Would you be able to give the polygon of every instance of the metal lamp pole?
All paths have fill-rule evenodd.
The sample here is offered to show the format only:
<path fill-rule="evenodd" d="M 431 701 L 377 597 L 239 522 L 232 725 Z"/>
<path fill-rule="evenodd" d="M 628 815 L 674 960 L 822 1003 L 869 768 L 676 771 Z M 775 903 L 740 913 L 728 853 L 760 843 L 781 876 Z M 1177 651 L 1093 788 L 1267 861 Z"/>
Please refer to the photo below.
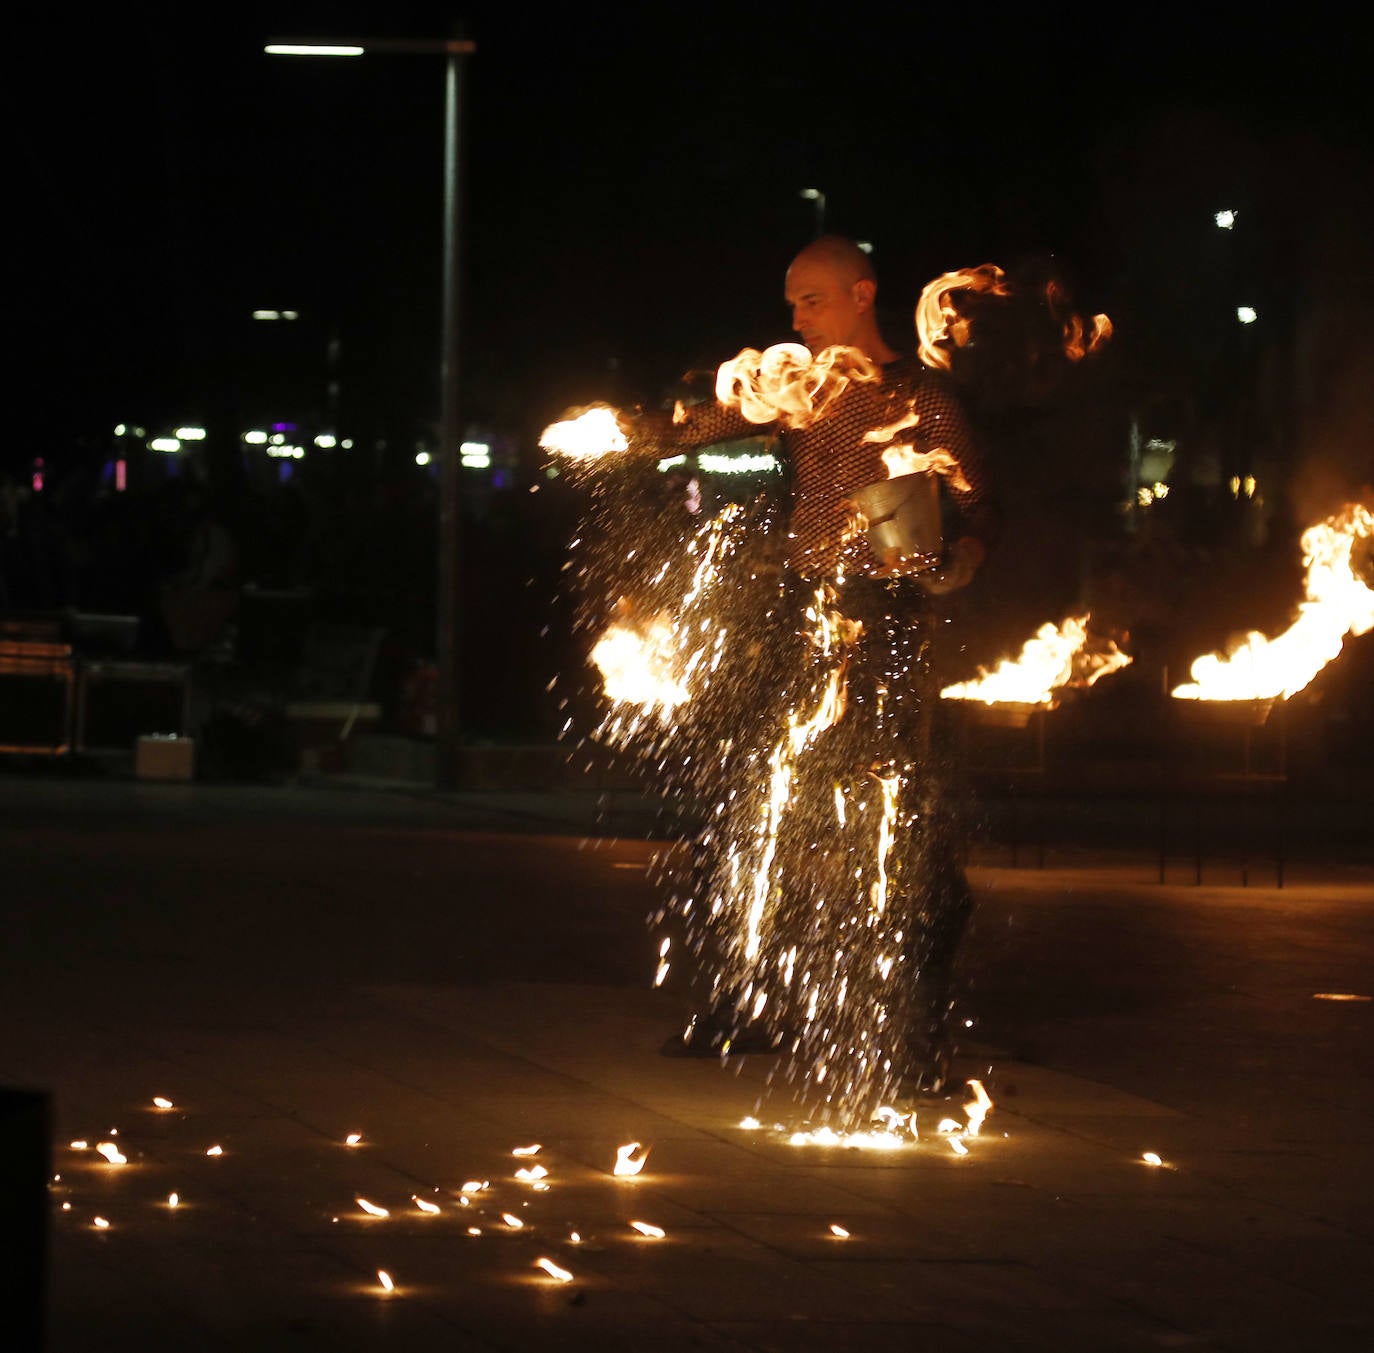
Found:
<path fill-rule="evenodd" d="M 475 52 L 475 43 L 456 37 L 444 40 L 348 39 L 273 39 L 264 49 L 271 55 L 348 57 L 373 52 L 392 54 L 445 55 L 445 108 L 440 387 L 438 558 L 435 631 L 438 680 L 436 719 L 436 786 L 449 789 L 458 785 L 458 757 L 461 728 L 459 699 L 461 486 L 461 434 L 459 366 L 461 125 L 463 59 Z"/>

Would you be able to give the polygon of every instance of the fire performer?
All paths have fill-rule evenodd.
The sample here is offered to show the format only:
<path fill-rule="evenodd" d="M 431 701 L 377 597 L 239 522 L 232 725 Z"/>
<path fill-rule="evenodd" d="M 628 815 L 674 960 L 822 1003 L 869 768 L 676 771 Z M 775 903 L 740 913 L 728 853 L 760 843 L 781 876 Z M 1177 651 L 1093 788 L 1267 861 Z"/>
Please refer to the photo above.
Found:
<path fill-rule="evenodd" d="M 930 738 L 938 696 L 930 661 L 938 598 L 970 583 L 996 534 L 989 475 L 960 404 L 944 376 L 886 342 L 875 315 L 876 279 L 868 256 L 849 240 L 823 236 L 798 253 L 786 273 L 785 294 L 794 327 L 813 357 L 842 356 L 839 380 L 799 414 L 781 410 L 773 423 L 784 444 L 792 484 L 781 583 L 765 670 L 733 713 L 716 814 L 706 826 L 698 895 L 683 908 L 721 958 L 711 1012 L 694 1020 L 683 1039 L 687 1049 L 718 1052 L 765 1025 L 793 1056 L 789 1072 L 801 1095 L 846 1114 L 903 1089 L 942 1089 L 954 1048 L 950 1033 L 951 965 L 973 904 Z M 900 559 L 877 557 L 855 524 L 855 494 L 888 476 L 881 453 L 895 439 L 954 468 L 940 479 L 947 546 L 938 566 L 920 571 Z M 768 411 L 719 400 L 625 423 L 632 437 L 685 451 L 759 432 Z"/>

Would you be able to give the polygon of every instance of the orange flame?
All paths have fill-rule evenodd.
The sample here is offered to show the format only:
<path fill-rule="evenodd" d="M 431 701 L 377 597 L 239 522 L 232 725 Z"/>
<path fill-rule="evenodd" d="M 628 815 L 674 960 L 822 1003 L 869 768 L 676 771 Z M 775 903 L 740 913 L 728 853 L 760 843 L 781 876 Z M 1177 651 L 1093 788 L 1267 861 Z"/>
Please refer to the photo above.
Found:
<path fill-rule="evenodd" d="M 1234 700 L 1286 699 L 1306 687 L 1341 651 L 1346 634 L 1361 635 L 1374 627 L 1374 591 L 1356 575 L 1351 559 L 1356 542 L 1374 537 L 1374 512 L 1357 502 L 1303 533 L 1301 541 L 1306 572 L 1305 597 L 1293 626 L 1272 641 L 1255 631 L 1228 658 L 1215 653 L 1197 658 L 1191 666 L 1193 682 L 1176 687 L 1171 694 L 1177 699 Z"/>
<path fill-rule="evenodd" d="M 882 452 L 881 458 L 889 473 L 889 478 L 896 478 L 910 474 L 928 472 L 948 477 L 954 489 L 964 492 L 971 491 L 971 486 L 963 473 L 961 464 L 953 454 L 944 448 L 935 448 L 926 452 L 918 452 L 911 445 L 895 445 Z"/>
<path fill-rule="evenodd" d="M 617 1158 L 612 1172 L 618 1176 L 632 1176 L 640 1174 L 647 1160 L 650 1148 L 643 1146 L 639 1141 L 628 1143 L 617 1148 Z"/>
<path fill-rule="evenodd" d="M 1046 622 L 1024 646 L 1018 659 L 1004 659 L 992 672 L 980 667 L 979 678 L 941 689 L 943 698 L 974 700 L 986 703 L 1054 704 L 1054 691 L 1071 684 L 1091 685 L 1105 675 L 1127 665 L 1133 660 L 1109 640 L 1102 645 L 1086 651 L 1088 615 L 1067 618 L 1059 628 Z"/>
<path fill-rule="evenodd" d="M 799 429 L 812 423 L 852 384 L 881 380 L 880 368 L 859 349 L 837 344 L 815 356 L 802 344 L 781 343 L 761 351 L 747 348 L 718 369 L 715 393 L 720 404 L 739 409 L 744 418 L 758 425 L 778 420 L 787 428 Z"/>
<path fill-rule="evenodd" d="M 1113 331 L 1112 323 L 1107 315 L 1099 313 L 1092 318 L 1091 325 L 1086 331 L 1082 317 L 1072 311 L 1065 315 L 1069 302 L 1066 293 L 1058 283 L 1052 280 L 1045 287 L 1045 298 L 1051 313 L 1060 322 L 1064 354 L 1072 361 L 1076 362 L 1096 351 L 1111 338 Z"/>
<path fill-rule="evenodd" d="M 948 352 L 939 345 L 951 339 L 960 348 L 968 343 L 969 323 L 948 300 L 952 292 L 964 290 L 1001 296 L 1009 295 L 1002 269 L 991 263 L 948 272 L 930 281 L 923 290 L 916 306 L 915 321 L 919 343 L 918 356 L 929 367 L 948 370 L 951 364 Z"/>
<path fill-rule="evenodd" d="M 615 409 L 605 405 L 593 405 L 570 417 L 547 426 L 540 435 L 539 444 L 543 449 L 576 460 L 597 459 L 607 454 L 627 449 L 629 443 L 620 428 Z"/>

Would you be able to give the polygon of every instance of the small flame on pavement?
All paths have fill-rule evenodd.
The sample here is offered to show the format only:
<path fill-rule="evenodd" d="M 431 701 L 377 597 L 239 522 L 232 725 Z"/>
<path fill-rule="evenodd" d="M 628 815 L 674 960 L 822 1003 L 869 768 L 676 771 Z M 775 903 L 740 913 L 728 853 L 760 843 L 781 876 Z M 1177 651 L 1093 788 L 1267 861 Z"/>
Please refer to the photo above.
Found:
<path fill-rule="evenodd" d="M 1160 1155 L 1152 1151 L 1147 1151 L 1142 1154 L 1142 1160 L 1147 1164 L 1153 1167 L 1162 1167 L 1164 1163 Z"/>
<path fill-rule="evenodd" d="M 739 1127 L 746 1130 L 758 1130 L 761 1126 L 760 1121 L 756 1118 L 752 1116 L 747 1116 L 739 1122 Z"/>
<path fill-rule="evenodd" d="M 223 1148 L 217 1144 L 208 1148 L 205 1153 L 209 1157 L 217 1157 L 223 1155 Z"/>
<path fill-rule="evenodd" d="M 570 1243 L 577 1244 L 583 1243 L 579 1232 L 575 1231 L 570 1231 L 569 1238 Z"/>
<path fill-rule="evenodd" d="M 506 1225 L 512 1229 L 522 1229 L 524 1225 L 523 1220 L 511 1213 L 507 1212 L 501 1214 L 501 1218 Z"/>
<path fill-rule="evenodd" d="M 834 1236 L 840 1239 L 849 1239 L 851 1234 L 847 1229 L 837 1223 L 831 1223 L 829 1229 Z"/>
<path fill-rule="evenodd" d="M 516 1157 L 526 1157 L 536 1155 L 541 1149 L 541 1144 L 536 1143 L 530 1145 L 513 1148 L 511 1154 Z"/>
<path fill-rule="evenodd" d="M 649 1223 L 638 1221 L 631 1221 L 629 1224 L 631 1228 L 648 1238 L 659 1239 L 665 1238 L 666 1234 L 664 1229 Z"/>
<path fill-rule="evenodd" d="M 937 1132 L 941 1134 L 957 1133 L 963 1130 L 958 1121 L 947 1117 L 940 1120 L 937 1126 Z"/>
<path fill-rule="evenodd" d="M 570 1271 L 563 1268 L 547 1257 L 541 1257 L 535 1260 L 535 1266 L 541 1269 L 552 1278 L 561 1283 L 567 1283 L 572 1281 L 574 1276 Z"/>
<path fill-rule="evenodd" d="M 470 1236 L 476 1237 L 482 1234 L 481 1228 L 475 1226 L 467 1228 L 466 1233 Z"/>
<path fill-rule="evenodd" d="M 127 1163 L 127 1157 L 111 1142 L 102 1142 L 97 1145 L 96 1151 L 112 1165 L 123 1165 Z"/>
<path fill-rule="evenodd" d="M 973 1090 L 974 1100 L 963 1106 L 968 1121 L 966 1131 L 967 1135 L 976 1137 L 988 1113 L 994 1106 L 993 1102 L 980 1081 L 975 1079 L 971 1079 L 966 1082 Z"/>
<path fill-rule="evenodd" d="M 548 1170 L 541 1165 L 535 1165 L 531 1167 L 518 1169 L 514 1173 L 515 1178 L 524 1182 L 535 1182 L 541 1180 L 547 1176 Z"/>
<path fill-rule="evenodd" d="M 345 1145 L 352 1147 L 358 1146 L 362 1141 L 362 1134 L 354 1132 L 347 1135 L 345 1139 Z"/>
<path fill-rule="evenodd" d="M 490 1185 L 488 1180 L 470 1180 L 464 1182 L 460 1189 L 460 1193 L 465 1194 L 477 1193 L 486 1190 Z"/>
<path fill-rule="evenodd" d="M 389 1210 L 374 1204 L 362 1197 L 357 1197 L 355 1201 L 359 1208 L 369 1215 L 376 1217 L 390 1217 Z"/>
<path fill-rule="evenodd" d="M 1059 627 L 1047 622 L 1023 646 L 1019 657 L 1003 659 L 992 671 L 980 666 L 978 678 L 941 689 L 941 698 L 975 700 L 988 704 L 1015 703 L 1053 705 L 1056 690 L 1071 685 L 1093 685 L 1097 680 L 1131 663 L 1131 656 L 1121 652 L 1110 639 L 1089 645 L 1087 629 L 1090 614 L 1067 618 Z"/>
<path fill-rule="evenodd" d="M 174 1209 L 178 1207 L 180 1202 L 179 1193 L 173 1192 L 168 1195 L 167 1202 L 167 1206 Z"/>
<path fill-rule="evenodd" d="M 628 1143 L 617 1148 L 617 1157 L 613 1172 L 617 1176 L 634 1176 L 640 1174 L 647 1159 L 650 1149 L 636 1141 Z"/>
<path fill-rule="evenodd" d="M 389 1273 L 385 1270 L 379 1269 L 377 1273 L 378 1280 L 380 1285 L 385 1292 L 390 1293 L 394 1291 L 395 1285 L 393 1280 Z"/>
<path fill-rule="evenodd" d="M 429 1215 L 438 1214 L 441 1210 L 439 1206 L 412 1194 L 412 1200 L 421 1212 Z"/>
<path fill-rule="evenodd" d="M 110 1222 L 102 1216 L 95 1216 L 93 1219 L 93 1226 L 98 1229 L 106 1229 L 110 1226 Z"/>
<path fill-rule="evenodd" d="M 171 1100 L 162 1096 L 154 1096 L 152 1100 L 153 1105 L 160 1111 L 166 1111 L 175 1107 Z"/>
<path fill-rule="evenodd" d="M 951 1147 L 955 1154 L 960 1156 L 964 1156 L 968 1155 L 968 1150 L 959 1136 L 951 1136 L 949 1139 Z"/>
<path fill-rule="evenodd" d="M 69 1145 L 71 1150 L 85 1150 L 89 1149 L 89 1142 L 83 1139 L 78 1139 L 70 1142 Z"/>

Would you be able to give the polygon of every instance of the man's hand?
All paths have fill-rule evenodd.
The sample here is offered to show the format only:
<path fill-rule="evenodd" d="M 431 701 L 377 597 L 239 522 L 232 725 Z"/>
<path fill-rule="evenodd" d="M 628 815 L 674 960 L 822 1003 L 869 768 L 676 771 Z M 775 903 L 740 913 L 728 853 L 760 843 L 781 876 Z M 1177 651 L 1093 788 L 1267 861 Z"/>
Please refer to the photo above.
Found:
<path fill-rule="evenodd" d="M 934 571 L 918 576 L 918 580 L 923 589 L 930 594 L 940 596 L 956 591 L 968 585 L 983 562 L 986 552 L 981 542 L 976 537 L 966 536 L 956 541 L 949 551 L 947 561 Z"/>

